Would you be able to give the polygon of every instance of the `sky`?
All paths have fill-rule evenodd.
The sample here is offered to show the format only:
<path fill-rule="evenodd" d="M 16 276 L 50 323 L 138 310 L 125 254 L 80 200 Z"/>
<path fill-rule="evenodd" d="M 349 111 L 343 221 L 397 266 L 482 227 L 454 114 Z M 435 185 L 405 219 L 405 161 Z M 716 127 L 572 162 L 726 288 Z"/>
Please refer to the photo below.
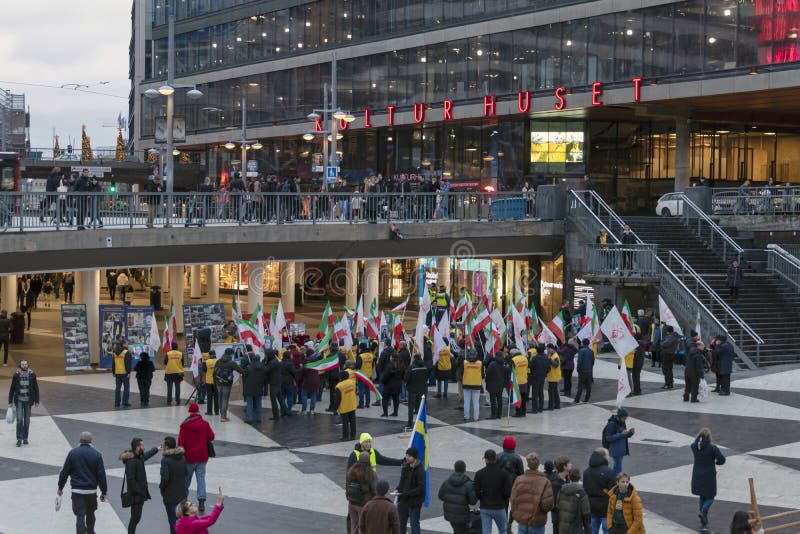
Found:
<path fill-rule="evenodd" d="M 81 0 L 77 2 L 64 2 L 60 0 L 30 0 L 15 2 L 3 2 L 3 30 L 0 34 L 0 48 L 3 52 L 3 62 L 0 71 L 0 87 L 15 93 L 24 93 L 30 112 L 30 147 L 52 148 L 54 131 L 60 138 L 60 145 L 63 150 L 72 136 L 74 146 L 80 149 L 81 125 L 85 124 L 93 148 L 115 145 L 117 132 L 115 127 L 103 127 L 103 123 L 116 125 L 118 115 L 127 116 L 130 85 L 128 78 L 129 48 L 131 33 L 131 0 Z M 81 89 L 112 95 L 108 96 L 72 90 L 28 86 L 21 83 L 41 84 L 59 87 L 65 84 L 79 84 L 89 86 Z"/>

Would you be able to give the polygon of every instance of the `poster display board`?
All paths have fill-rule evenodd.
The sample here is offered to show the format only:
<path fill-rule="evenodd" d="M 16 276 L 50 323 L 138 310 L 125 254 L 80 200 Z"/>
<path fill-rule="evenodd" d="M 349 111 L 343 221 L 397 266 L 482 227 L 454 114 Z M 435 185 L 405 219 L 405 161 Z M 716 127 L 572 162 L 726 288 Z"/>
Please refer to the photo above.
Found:
<path fill-rule="evenodd" d="M 192 360 L 195 341 L 194 340 L 194 333 L 196 329 L 209 328 L 211 332 L 211 343 L 221 343 L 225 340 L 224 328 L 226 320 L 224 305 L 221 303 L 211 303 L 207 304 L 183 304 L 183 313 L 185 348 L 185 353 L 188 361 Z"/>
<path fill-rule="evenodd" d="M 113 362 L 113 350 L 114 344 L 118 339 L 125 338 L 129 339 L 129 350 L 134 359 L 132 366 L 137 362 L 141 352 L 147 352 L 155 363 L 155 355 L 149 346 L 151 322 L 154 309 L 152 306 L 134 306 L 102 305 L 99 308 L 100 330 L 100 346 L 101 350 L 100 367 L 104 369 L 110 369 Z"/>
<path fill-rule="evenodd" d="M 61 304 L 63 339 L 66 371 L 89 369 L 90 365 L 89 338 L 86 304 Z"/>

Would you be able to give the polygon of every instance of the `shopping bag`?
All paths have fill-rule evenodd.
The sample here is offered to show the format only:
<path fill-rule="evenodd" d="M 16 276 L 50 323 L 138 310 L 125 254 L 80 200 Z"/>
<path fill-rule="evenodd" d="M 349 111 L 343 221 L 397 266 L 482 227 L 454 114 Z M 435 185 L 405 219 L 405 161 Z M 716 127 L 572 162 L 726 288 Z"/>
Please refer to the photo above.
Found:
<path fill-rule="evenodd" d="M 709 392 L 710 388 L 705 378 L 700 380 L 698 391 L 698 401 L 705 401 L 708 397 Z"/>
<path fill-rule="evenodd" d="M 6 422 L 9 424 L 13 424 L 15 421 L 16 417 L 16 413 L 14 408 L 12 407 L 8 407 L 6 415 Z"/>

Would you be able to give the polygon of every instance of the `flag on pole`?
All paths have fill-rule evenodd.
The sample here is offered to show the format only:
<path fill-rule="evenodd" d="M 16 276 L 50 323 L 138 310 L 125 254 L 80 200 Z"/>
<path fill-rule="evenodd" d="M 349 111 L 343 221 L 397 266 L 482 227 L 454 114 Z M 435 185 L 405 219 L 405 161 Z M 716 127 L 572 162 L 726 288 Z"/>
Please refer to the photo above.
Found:
<path fill-rule="evenodd" d="M 555 334 L 559 341 L 563 344 L 565 339 L 565 323 L 563 313 L 564 312 L 560 311 L 548 324 L 548 326 L 553 333 Z"/>
<path fill-rule="evenodd" d="M 365 384 L 368 389 L 375 394 L 377 402 L 381 401 L 382 397 L 378 389 L 374 384 L 370 378 L 360 370 L 356 370 L 353 374 L 358 380 Z"/>
<path fill-rule="evenodd" d="M 472 327 L 472 333 L 473 337 L 476 337 L 478 333 L 491 323 L 490 313 L 487 306 L 485 304 L 481 306 L 481 310 L 478 312 L 473 320 Z"/>
<path fill-rule="evenodd" d="M 150 337 L 149 335 L 148 345 L 152 352 L 153 362 L 161 345 L 161 341 L 157 327 L 157 320 L 154 312 L 152 312 L 150 320 Z"/>
<path fill-rule="evenodd" d="M 393 319 L 393 324 L 392 328 L 393 336 L 393 346 L 398 349 L 399 343 L 403 338 L 404 330 L 402 320 L 402 314 L 396 314 Z"/>
<path fill-rule="evenodd" d="M 165 318 L 164 332 L 162 349 L 162 353 L 165 354 L 171 350 L 171 346 L 169 328 L 169 322 L 167 318 Z"/>
<path fill-rule="evenodd" d="M 509 387 L 511 395 L 510 402 L 517 408 L 521 408 L 522 404 L 522 400 L 517 377 L 516 372 L 512 367 L 510 374 L 510 378 Z"/>
<path fill-rule="evenodd" d="M 526 295 L 523 293 L 517 284 L 515 284 L 516 300 L 516 306 L 518 313 L 522 314 L 525 308 L 527 299 Z"/>
<path fill-rule="evenodd" d="M 695 325 L 694 329 L 697 334 L 698 338 L 702 339 L 701 322 L 701 315 L 700 310 L 698 307 L 696 310 L 696 318 Z"/>
<path fill-rule="evenodd" d="M 239 300 L 239 296 L 238 292 L 232 295 L 232 302 L 231 307 L 232 311 L 231 315 L 231 319 L 234 320 L 238 318 L 241 319 L 242 317 L 241 309 Z"/>
<path fill-rule="evenodd" d="M 393 314 L 397 314 L 402 312 L 405 311 L 409 301 L 410 295 L 408 295 L 403 303 L 402 303 L 391 310 L 392 315 Z"/>
<path fill-rule="evenodd" d="M 425 492 L 424 505 L 428 508 L 430 501 L 430 456 L 428 436 L 427 414 L 426 405 L 426 396 L 423 395 L 414 425 L 412 434 L 410 438 L 408 448 L 413 447 L 417 449 L 418 457 L 424 468 L 425 472 Z"/>
<path fill-rule="evenodd" d="M 336 342 L 340 340 L 344 340 L 347 334 L 349 329 L 347 325 L 349 325 L 347 318 L 345 313 L 339 322 L 335 323 L 334 328 L 332 339 Z"/>
<path fill-rule="evenodd" d="M 618 367 L 618 383 L 616 405 L 619 409 L 621 407 L 624 400 L 631 392 L 631 388 L 628 379 L 624 356 L 621 355 Z"/>
<path fill-rule="evenodd" d="M 319 372 L 325 372 L 339 367 L 339 359 L 337 354 L 333 354 L 325 358 L 309 363 L 305 364 L 306 368 L 313 369 L 317 370 Z"/>
<path fill-rule="evenodd" d="M 679 335 L 683 335 L 683 332 L 679 324 L 672 311 L 661 296 L 659 294 L 659 316 L 662 323 L 673 327 L 674 331 L 678 333 Z"/>
<path fill-rule="evenodd" d="M 629 304 L 627 300 L 625 300 L 623 306 L 622 310 L 620 311 L 620 315 L 622 319 L 632 334 L 634 332 L 633 325 L 633 316 Z"/>
<path fill-rule="evenodd" d="M 262 349 L 263 345 L 263 337 L 255 324 L 255 314 L 251 319 L 251 321 L 247 321 L 243 319 L 235 319 L 235 323 L 238 331 L 240 340 L 242 343 L 249 344 L 254 348 Z"/>
<path fill-rule="evenodd" d="M 455 303 L 453 298 L 452 297 L 449 299 L 448 308 L 449 316 L 453 322 L 454 323 L 456 322 Z"/>
<path fill-rule="evenodd" d="M 537 338 L 538 342 L 546 345 L 548 344 L 557 345 L 558 339 L 546 324 L 545 325 L 541 318 L 538 318 L 539 329 L 539 333 Z"/>
<path fill-rule="evenodd" d="M 431 300 L 428 288 L 426 285 L 420 302 L 420 306 L 417 323 L 415 331 L 415 339 L 416 349 L 421 355 L 424 347 L 424 328 L 426 325 L 427 316 L 431 309 Z"/>
<path fill-rule="evenodd" d="M 468 293 L 465 292 L 461 297 L 452 319 L 456 322 L 463 321 L 465 316 L 471 309 L 471 302 Z"/>
<path fill-rule="evenodd" d="M 202 358 L 198 339 L 199 338 L 195 337 L 195 344 L 193 349 L 192 360 L 190 367 L 190 369 L 194 378 L 197 378 L 199 374 L 199 362 Z"/>
<path fill-rule="evenodd" d="M 329 301 L 328 301 L 325 308 L 323 313 L 318 331 L 320 333 L 326 333 L 329 329 L 332 330 L 334 325 L 334 318 L 331 306 Z"/>
<path fill-rule="evenodd" d="M 511 306 L 512 317 L 512 321 L 514 328 L 515 341 L 518 349 L 522 350 L 526 350 L 525 325 L 525 320 L 515 306 Z"/>
<path fill-rule="evenodd" d="M 352 333 L 349 321 L 347 317 L 344 315 L 341 322 L 345 332 L 343 337 L 344 343 L 343 345 L 346 351 L 350 351 L 354 344 L 353 339 Z"/>
<path fill-rule="evenodd" d="M 579 340 L 588 339 L 592 345 L 593 352 L 597 355 L 597 343 L 602 340 L 602 333 L 600 329 L 600 322 L 597 314 L 597 310 L 592 303 L 590 298 L 587 298 L 587 316 L 589 316 L 589 320 L 581 329 L 578 333 L 577 336 Z"/>
<path fill-rule="evenodd" d="M 536 309 L 535 304 L 533 304 L 530 309 L 531 327 L 530 325 L 531 333 L 534 337 L 539 336 L 540 328 L 540 323 L 541 321 L 538 316 Z"/>
<path fill-rule="evenodd" d="M 605 334 L 617 353 L 622 357 L 632 352 L 638 347 L 638 343 L 631 333 L 615 306 L 612 307 L 607 316 L 600 327 L 603 334 Z"/>
<path fill-rule="evenodd" d="M 163 353 L 165 354 L 171 350 L 171 344 L 177 339 L 177 322 L 175 314 L 174 301 L 171 300 L 169 318 L 164 320 L 167 322 L 165 323 L 164 342 L 162 349 Z"/>
<path fill-rule="evenodd" d="M 448 317 L 449 313 L 446 309 L 439 322 L 434 324 L 434 328 L 432 333 L 433 345 L 433 361 L 435 365 L 438 361 L 439 357 L 439 352 L 449 345 L 449 343 L 445 343 L 445 338 L 449 339 L 449 333 L 450 329 Z"/>
<path fill-rule="evenodd" d="M 363 297 L 363 293 L 359 298 L 357 307 L 354 318 L 353 327 L 354 331 L 356 335 L 363 335 L 364 331 L 364 314 Z"/>
<path fill-rule="evenodd" d="M 377 306 L 377 302 L 374 298 L 370 307 L 369 317 L 366 318 L 366 327 L 365 329 L 367 337 L 371 339 L 378 339 L 380 334 L 379 325 L 379 313 Z"/>

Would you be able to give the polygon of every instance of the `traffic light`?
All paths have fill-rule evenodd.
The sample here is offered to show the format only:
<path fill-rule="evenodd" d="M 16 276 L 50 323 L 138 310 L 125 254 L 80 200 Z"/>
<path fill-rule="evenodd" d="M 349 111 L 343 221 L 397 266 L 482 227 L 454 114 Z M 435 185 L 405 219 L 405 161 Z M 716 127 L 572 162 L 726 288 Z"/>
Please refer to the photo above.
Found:
<path fill-rule="evenodd" d="M 117 189 L 116 183 L 114 182 L 113 181 L 110 185 L 109 190 L 112 193 L 116 193 Z"/>
<path fill-rule="evenodd" d="M 73 148 L 71 144 L 70 143 L 67 147 L 67 152 L 68 154 L 72 154 L 73 152 Z"/>

